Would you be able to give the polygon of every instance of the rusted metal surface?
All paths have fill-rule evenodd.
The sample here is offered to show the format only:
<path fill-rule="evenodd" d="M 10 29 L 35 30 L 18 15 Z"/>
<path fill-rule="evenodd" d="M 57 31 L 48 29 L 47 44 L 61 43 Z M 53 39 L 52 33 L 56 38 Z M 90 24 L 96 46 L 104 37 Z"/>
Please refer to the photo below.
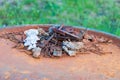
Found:
<path fill-rule="evenodd" d="M 81 55 L 79 54 L 78 56 L 71 58 L 73 57 L 62 56 L 64 57 L 55 59 L 57 58 L 51 59 L 53 58 L 47 58 L 41 57 L 41 59 L 35 59 L 28 55 L 24 54 L 24 51 L 21 51 L 15 48 L 13 48 L 15 45 L 15 43 L 7 39 L 0 38 L 0 80 L 62 80 L 86 80 L 119 80 L 120 78 L 120 56 L 119 51 L 120 53 L 120 47 L 118 47 L 120 43 L 120 39 L 117 37 L 101 33 L 93 31 L 88 30 L 87 33 L 95 36 L 100 37 L 102 36 L 110 40 L 112 40 L 112 44 L 101 44 L 100 46 L 107 52 L 112 52 L 112 54 L 103 55 L 101 56 L 94 54 L 86 55 L 88 54 Z M 30 26 L 31 25 L 24 27 L 10 28 L 4 29 L 0 29 L 0 36 L 5 34 L 8 33 L 14 33 L 23 32 L 28 29 L 34 28 L 36 29 L 41 27 L 42 28 L 47 31 L 48 29 L 51 25 L 34 25 Z M 74 29 L 71 33 L 75 30 L 77 35 L 77 33 L 81 30 L 78 28 L 74 28 Z M 15 38 L 19 39 L 19 37 L 17 35 Z M 56 51 L 60 51 L 58 47 L 56 50 Z M 50 44 L 48 46 L 55 46 Z M 20 47 L 22 46 L 18 45 L 18 49 Z M 92 38 L 90 38 L 90 41 L 92 41 Z M 80 50 L 83 51 L 84 53 L 84 50 Z M 95 47 L 97 46 L 96 44 Z"/>

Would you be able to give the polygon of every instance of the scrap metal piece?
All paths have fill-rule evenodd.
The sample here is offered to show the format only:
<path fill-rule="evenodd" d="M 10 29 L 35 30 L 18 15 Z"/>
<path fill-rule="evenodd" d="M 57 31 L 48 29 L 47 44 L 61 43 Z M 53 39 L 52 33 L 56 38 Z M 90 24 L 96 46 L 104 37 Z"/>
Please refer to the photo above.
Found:
<path fill-rule="evenodd" d="M 53 56 L 60 57 L 62 56 L 62 49 L 60 47 L 56 47 L 53 52 Z"/>
<path fill-rule="evenodd" d="M 82 42 L 75 42 L 67 41 L 63 41 L 63 46 L 65 46 L 70 49 L 73 50 L 78 50 L 84 47 L 84 43 Z"/>
<path fill-rule="evenodd" d="M 73 42 L 67 41 L 63 41 L 63 46 L 62 47 L 64 51 L 68 53 L 69 56 L 75 56 L 78 50 L 84 47 L 84 46 L 83 42 Z"/>
<path fill-rule="evenodd" d="M 53 34 L 54 33 L 53 29 L 55 28 L 60 30 L 61 29 L 63 28 L 63 24 L 61 25 L 54 25 L 52 26 L 48 29 L 49 33 L 49 34 Z"/>
<path fill-rule="evenodd" d="M 37 45 L 42 48 L 43 48 L 48 44 L 50 40 L 54 37 L 55 33 L 54 33 L 46 40 L 44 40 L 44 43 Z M 58 29 L 58 30 L 62 29 L 63 25 L 61 25 Z"/>
<path fill-rule="evenodd" d="M 63 30 L 61 30 L 54 28 L 53 30 L 54 32 L 62 35 L 65 36 L 67 35 L 70 36 L 71 39 L 71 37 L 74 38 L 74 40 L 81 40 L 81 38 L 79 36 L 75 35 Z"/>
<path fill-rule="evenodd" d="M 50 36 L 47 40 L 43 40 L 43 42 L 37 45 L 40 46 L 38 47 L 44 48 L 54 36 L 54 34 Z"/>
<path fill-rule="evenodd" d="M 62 49 L 66 52 L 68 52 L 66 53 L 70 56 L 75 56 L 76 55 L 76 51 L 72 50 L 67 50 L 69 49 L 65 46 L 62 46 Z"/>

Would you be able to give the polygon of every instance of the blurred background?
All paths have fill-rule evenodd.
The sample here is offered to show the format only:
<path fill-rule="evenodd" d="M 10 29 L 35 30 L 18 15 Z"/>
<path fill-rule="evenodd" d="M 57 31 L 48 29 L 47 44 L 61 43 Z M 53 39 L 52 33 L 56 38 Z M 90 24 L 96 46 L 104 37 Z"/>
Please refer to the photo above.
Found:
<path fill-rule="evenodd" d="M 0 27 L 12 26 L 15 25 L 34 24 L 61 24 L 75 26 L 84 26 L 90 28 L 99 30 L 107 32 L 120 36 L 120 0 L 0 0 Z"/>

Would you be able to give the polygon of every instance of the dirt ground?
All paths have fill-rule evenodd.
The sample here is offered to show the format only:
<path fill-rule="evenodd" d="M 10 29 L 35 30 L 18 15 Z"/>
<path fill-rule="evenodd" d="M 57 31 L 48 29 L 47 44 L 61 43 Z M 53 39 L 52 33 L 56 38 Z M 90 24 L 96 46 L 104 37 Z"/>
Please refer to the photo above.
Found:
<path fill-rule="evenodd" d="M 14 48 L 11 48 L 16 44 L 6 39 L 4 39 L 0 38 L 0 80 L 74 80 L 72 79 L 77 80 L 119 80 L 120 78 L 120 56 L 119 51 L 120 53 L 120 48 L 113 44 L 101 44 L 102 48 L 103 48 L 107 51 L 111 51 L 113 53 L 111 54 L 99 55 L 91 53 L 92 54 L 77 54 L 77 56 L 73 57 L 66 56 L 59 58 L 44 58 L 42 57 L 39 59 L 32 58 L 32 57 Z"/>

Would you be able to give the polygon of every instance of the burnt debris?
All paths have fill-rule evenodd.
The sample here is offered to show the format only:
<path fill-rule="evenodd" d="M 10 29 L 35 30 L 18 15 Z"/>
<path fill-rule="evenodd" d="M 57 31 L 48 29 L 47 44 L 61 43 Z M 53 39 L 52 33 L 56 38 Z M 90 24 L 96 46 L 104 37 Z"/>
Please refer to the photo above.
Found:
<path fill-rule="evenodd" d="M 9 39 L 12 41 L 17 43 L 17 45 L 13 47 L 21 50 L 19 51 L 23 51 L 30 55 L 31 55 L 36 58 L 39 58 L 40 56 L 51 57 L 60 57 L 64 54 L 66 54 L 70 56 L 74 56 L 79 53 L 90 53 L 90 52 L 101 55 L 101 54 L 110 53 L 112 52 L 104 52 L 99 45 L 99 43 L 112 43 L 112 41 L 103 37 L 100 38 L 96 36 L 88 34 L 87 31 L 87 29 L 80 30 L 76 30 L 75 28 L 70 27 L 66 27 L 63 25 L 52 25 L 46 32 L 45 30 L 41 28 L 37 29 L 30 29 L 23 32 L 15 33 L 10 33 L 4 34 L 1 36 L 0 37 L 4 38 Z M 21 36 L 20 38 L 16 36 Z"/>

